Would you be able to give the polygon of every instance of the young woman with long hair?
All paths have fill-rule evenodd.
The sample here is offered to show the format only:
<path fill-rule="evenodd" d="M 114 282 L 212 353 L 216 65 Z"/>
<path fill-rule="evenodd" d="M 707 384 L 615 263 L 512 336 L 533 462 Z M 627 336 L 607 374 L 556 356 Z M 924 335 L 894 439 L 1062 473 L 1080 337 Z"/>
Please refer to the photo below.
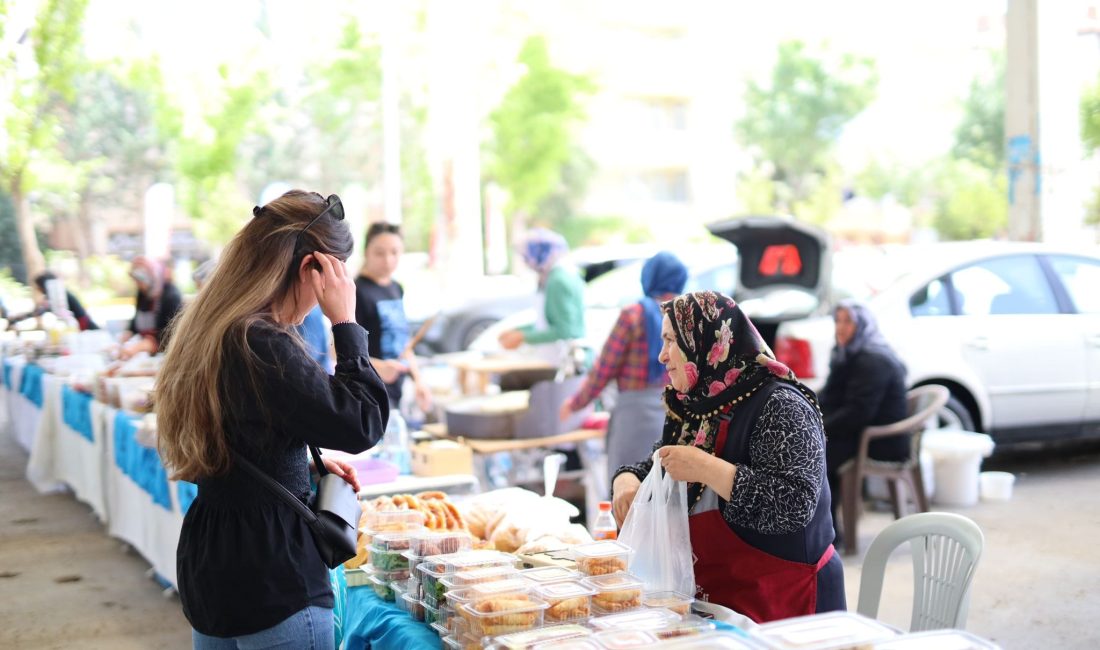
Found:
<path fill-rule="evenodd" d="M 385 386 L 370 364 L 366 333 L 355 321 L 355 286 L 344 265 L 353 245 L 338 197 L 294 190 L 255 210 L 253 218 L 230 242 L 204 288 L 174 324 L 157 385 L 156 402 L 160 454 L 175 478 L 198 483 L 198 494 L 185 517 L 178 548 L 177 575 L 184 612 L 193 627 L 194 648 L 280 647 L 317 648 L 333 646 L 333 599 L 327 571 L 304 520 L 234 462 L 234 454 L 247 459 L 304 501 L 310 496 L 308 444 L 358 454 L 380 441 L 389 412 Z M 330 376 L 309 356 L 294 328 L 317 303 L 332 323 L 337 360 L 335 375 Z M 325 467 L 358 488 L 354 469 L 326 459 Z"/>

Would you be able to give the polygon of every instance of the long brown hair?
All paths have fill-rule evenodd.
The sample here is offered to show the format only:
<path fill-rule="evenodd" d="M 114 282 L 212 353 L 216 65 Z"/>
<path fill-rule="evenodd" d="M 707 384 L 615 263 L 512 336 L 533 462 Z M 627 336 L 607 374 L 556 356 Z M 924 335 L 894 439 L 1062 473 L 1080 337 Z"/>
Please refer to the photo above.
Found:
<path fill-rule="evenodd" d="M 174 478 L 191 481 L 224 473 L 231 464 L 222 417 L 232 402 L 223 368 L 225 358 L 243 358 L 250 377 L 234 379 L 237 391 L 244 389 L 238 381 L 245 378 L 254 386 L 263 363 L 251 352 L 246 339 L 249 328 L 260 323 L 274 323 L 273 307 L 293 298 L 302 258 L 315 250 L 345 260 L 353 248 L 353 239 L 344 221 L 325 215 L 303 231 L 326 207 L 326 200 L 318 194 L 293 189 L 261 208 L 255 209 L 254 216 L 229 243 L 202 290 L 173 323 L 166 356 L 158 377 L 155 400 L 157 415 L 159 452 Z"/>

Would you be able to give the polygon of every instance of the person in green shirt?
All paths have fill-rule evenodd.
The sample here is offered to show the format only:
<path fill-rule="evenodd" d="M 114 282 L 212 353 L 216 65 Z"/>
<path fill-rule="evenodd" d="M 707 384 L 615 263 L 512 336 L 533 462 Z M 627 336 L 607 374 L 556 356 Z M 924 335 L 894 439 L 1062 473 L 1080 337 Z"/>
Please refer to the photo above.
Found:
<path fill-rule="evenodd" d="M 569 245 L 560 234 L 545 229 L 537 228 L 528 232 L 521 251 L 524 262 L 539 275 L 539 292 L 542 304 L 541 308 L 537 309 L 538 321 L 533 325 L 503 332 L 498 340 L 505 349 L 514 349 L 525 343 L 531 345 L 540 345 L 583 338 L 585 331 L 584 308 L 584 283 L 577 271 L 562 262 Z"/>

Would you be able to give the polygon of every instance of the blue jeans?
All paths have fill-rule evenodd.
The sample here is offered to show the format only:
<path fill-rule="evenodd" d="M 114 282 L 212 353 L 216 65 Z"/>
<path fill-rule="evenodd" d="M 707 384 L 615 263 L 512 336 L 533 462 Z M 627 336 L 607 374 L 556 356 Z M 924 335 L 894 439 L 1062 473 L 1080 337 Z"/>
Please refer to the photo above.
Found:
<path fill-rule="evenodd" d="M 229 638 L 210 637 L 193 630 L 193 650 L 264 650 L 268 649 L 303 650 L 331 650 L 335 647 L 333 610 L 314 606 L 310 606 L 294 614 L 275 626 L 252 634 Z"/>

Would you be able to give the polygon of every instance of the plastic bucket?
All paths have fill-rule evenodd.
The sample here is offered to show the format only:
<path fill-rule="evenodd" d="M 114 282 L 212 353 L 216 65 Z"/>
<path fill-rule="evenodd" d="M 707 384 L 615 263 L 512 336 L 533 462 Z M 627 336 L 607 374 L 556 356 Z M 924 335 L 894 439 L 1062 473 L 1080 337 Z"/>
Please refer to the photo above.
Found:
<path fill-rule="evenodd" d="M 951 506 L 971 506 L 979 501 L 979 475 L 982 458 L 989 455 L 995 447 L 992 439 L 987 435 L 970 432 L 940 430 L 926 433 L 922 439 L 922 451 L 928 452 L 933 458 L 935 488 L 932 501 L 937 504 Z"/>
<path fill-rule="evenodd" d="M 981 499 L 984 501 L 1007 501 L 1011 499 L 1015 476 L 1009 472 L 991 471 L 987 471 L 980 474 L 980 485 Z"/>

